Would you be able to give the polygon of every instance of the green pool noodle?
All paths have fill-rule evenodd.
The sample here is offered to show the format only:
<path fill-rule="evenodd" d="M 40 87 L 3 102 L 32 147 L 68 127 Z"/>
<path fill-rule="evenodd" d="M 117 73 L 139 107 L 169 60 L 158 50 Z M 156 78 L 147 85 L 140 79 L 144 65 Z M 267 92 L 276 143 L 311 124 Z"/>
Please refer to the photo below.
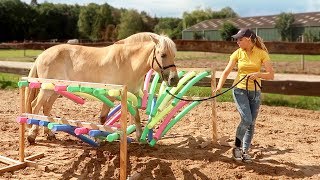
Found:
<path fill-rule="evenodd" d="M 108 99 L 105 95 L 107 94 L 107 90 L 102 88 L 95 88 L 92 93 L 94 97 L 98 98 L 99 100 L 103 102 L 110 107 L 114 107 L 114 103 Z M 83 90 L 88 90 L 86 89 L 85 89 Z"/>
<path fill-rule="evenodd" d="M 159 94 L 157 95 L 159 95 L 156 103 L 155 108 L 152 109 L 151 117 L 152 116 L 154 117 L 156 114 L 158 110 L 158 108 L 161 103 L 167 95 L 168 93 L 166 92 L 167 90 L 170 91 L 172 87 L 166 87 L 164 91 L 161 93 L 159 89 Z M 178 74 L 179 80 L 185 73 L 185 71 L 180 71 Z"/>
<path fill-rule="evenodd" d="M 80 92 L 80 86 L 67 86 L 67 91 L 70 92 Z"/>
<path fill-rule="evenodd" d="M 105 95 L 96 95 L 98 96 L 94 96 L 103 102 L 110 107 L 114 107 L 114 103 L 108 99 Z"/>
<path fill-rule="evenodd" d="M 140 142 L 144 143 L 148 142 L 146 140 L 149 132 L 150 130 L 146 125 L 143 130 L 142 134 L 140 138 Z M 154 98 L 151 105 L 151 111 L 152 111 L 154 107 L 155 109 L 155 104 L 157 99 L 155 98 Z M 148 117 L 148 124 L 150 121 L 151 123 L 152 117 L 150 114 Z"/>
<path fill-rule="evenodd" d="M 160 86 L 158 94 L 159 95 L 163 94 L 164 90 L 167 88 L 167 85 L 165 81 L 163 81 Z"/>
<path fill-rule="evenodd" d="M 160 95 L 160 98 L 159 95 L 156 103 L 155 108 L 152 109 L 152 111 L 151 116 L 154 117 L 158 111 L 158 108 L 161 103 L 164 99 L 168 93 L 165 91 L 164 92 L 164 93 Z M 171 87 L 167 87 L 169 88 L 165 89 L 170 91 L 171 89 Z"/>
<path fill-rule="evenodd" d="M 145 143 L 148 141 L 146 139 L 150 129 L 146 126 L 143 131 L 140 138 L 140 142 Z"/>
<path fill-rule="evenodd" d="M 148 123 L 147 127 L 150 129 L 152 129 L 160 120 L 174 108 L 174 105 L 173 107 L 170 103 L 170 105 L 166 107 L 163 111 L 157 114 L 158 115 L 154 117 L 150 123 Z"/>
<path fill-rule="evenodd" d="M 50 129 L 52 129 L 54 125 L 58 125 L 60 123 L 50 123 L 47 125 L 48 129 L 52 130 Z"/>
<path fill-rule="evenodd" d="M 196 72 L 194 71 L 190 71 L 192 72 L 188 72 L 184 77 L 179 80 L 177 87 L 172 88 L 170 91 L 171 94 L 175 94 L 176 91 L 181 88 L 182 85 L 187 81 L 196 75 Z M 170 94 L 167 94 L 163 101 L 162 102 L 159 106 L 158 108 L 161 112 L 164 108 L 164 107 L 172 97 Z"/>
<path fill-rule="evenodd" d="M 107 90 L 102 88 L 97 88 L 95 89 L 94 89 L 93 93 L 95 96 L 102 95 L 106 95 L 107 94 Z"/>
<path fill-rule="evenodd" d="M 134 107 L 129 103 L 127 103 L 127 107 L 129 112 L 131 115 L 135 116 L 137 112 L 136 111 Z"/>
<path fill-rule="evenodd" d="M 140 109 L 142 105 L 142 98 L 140 97 L 137 98 L 138 102 L 137 107 L 138 108 Z"/>
<path fill-rule="evenodd" d="M 160 77 L 158 73 L 156 73 L 153 79 L 151 86 L 149 90 L 148 103 L 147 102 L 146 114 L 149 115 L 150 115 L 151 111 L 151 107 L 152 101 L 154 97 L 154 93 L 159 79 L 160 79 Z"/>
<path fill-rule="evenodd" d="M 161 134 L 161 137 L 163 137 L 173 126 L 174 125 L 184 116 L 192 109 L 197 105 L 200 104 L 200 101 L 194 101 L 185 108 L 177 115 L 176 116 L 176 117 L 171 120 L 170 123 L 169 123 Z"/>
<path fill-rule="evenodd" d="M 137 112 L 136 113 L 136 109 L 130 104 L 132 103 L 127 102 L 127 106 L 128 110 L 131 115 L 135 116 Z M 121 96 L 118 96 L 117 99 L 121 101 Z"/>
<path fill-rule="evenodd" d="M 109 134 L 106 139 L 107 139 L 108 142 L 112 142 L 116 140 L 120 139 L 120 133 L 118 132 L 114 132 L 116 133 Z M 126 134 L 128 135 L 135 131 L 136 127 L 135 125 L 132 125 L 128 126 L 126 130 Z"/>
<path fill-rule="evenodd" d="M 80 92 L 88 93 L 89 94 L 93 95 L 93 93 L 94 89 L 90 87 L 80 87 Z"/>
<path fill-rule="evenodd" d="M 196 83 L 200 80 L 209 75 L 209 71 L 205 71 L 201 73 L 196 76 L 185 85 L 176 96 L 180 98 L 182 98 L 183 95 Z M 175 106 L 176 106 L 179 101 L 179 100 L 180 99 L 176 98 L 172 101 L 172 105 Z"/>
<path fill-rule="evenodd" d="M 151 147 L 154 147 L 157 141 L 154 139 L 152 139 L 149 144 Z"/>
<path fill-rule="evenodd" d="M 127 92 L 127 97 L 128 101 L 130 101 L 134 107 L 137 107 L 138 103 L 138 99 L 133 93 L 129 92 Z"/>
<path fill-rule="evenodd" d="M 19 88 L 24 87 L 28 87 L 29 83 L 28 81 L 20 81 L 19 80 L 18 85 Z"/>

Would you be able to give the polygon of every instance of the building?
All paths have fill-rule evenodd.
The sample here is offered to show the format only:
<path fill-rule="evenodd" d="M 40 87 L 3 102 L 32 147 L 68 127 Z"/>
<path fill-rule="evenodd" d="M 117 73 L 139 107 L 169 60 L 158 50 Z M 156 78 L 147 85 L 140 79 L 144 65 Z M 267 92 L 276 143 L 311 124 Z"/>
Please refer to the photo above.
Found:
<path fill-rule="evenodd" d="M 249 28 L 253 30 L 261 37 L 266 41 L 278 41 L 282 39 L 278 31 L 275 27 L 276 20 L 279 15 L 272 15 L 268 16 L 264 16 L 246 17 L 240 18 L 218 19 L 212 19 L 203 21 L 188 28 L 182 31 L 182 39 L 187 40 L 194 40 L 195 34 L 199 35 L 200 34 L 205 40 L 209 40 L 213 41 L 218 40 L 222 40 L 220 34 L 220 30 L 222 26 L 225 22 L 229 22 L 238 28 Z M 320 36 L 320 12 L 309 12 L 307 13 L 303 13 L 293 14 L 295 20 L 292 26 L 293 28 L 293 32 L 292 36 L 293 41 L 301 41 L 304 33 L 310 33 L 314 36 Z"/>

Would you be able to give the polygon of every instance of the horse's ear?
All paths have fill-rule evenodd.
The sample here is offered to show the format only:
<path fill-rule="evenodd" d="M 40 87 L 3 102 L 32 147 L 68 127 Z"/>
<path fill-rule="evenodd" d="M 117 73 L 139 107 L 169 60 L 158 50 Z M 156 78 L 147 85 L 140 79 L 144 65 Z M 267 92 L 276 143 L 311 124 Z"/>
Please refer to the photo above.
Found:
<path fill-rule="evenodd" d="M 155 37 L 151 35 L 150 36 L 150 37 L 154 43 L 155 42 L 157 45 L 159 41 L 156 37 Z"/>
<path fill-rule="evenodd" d="M 123 38 L 122 40 L 117 41 L 113 44 L 124 44 L 125 42 Z"/>

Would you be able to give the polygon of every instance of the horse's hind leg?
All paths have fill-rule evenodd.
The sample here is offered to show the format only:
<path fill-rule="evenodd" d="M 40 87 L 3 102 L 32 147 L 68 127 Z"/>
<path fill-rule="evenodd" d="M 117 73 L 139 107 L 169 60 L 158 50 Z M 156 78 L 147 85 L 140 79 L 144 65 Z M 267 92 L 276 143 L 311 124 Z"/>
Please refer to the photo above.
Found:
<path fill-rule="evenodd" d="M 106 122 L 108 114 L 109 114 L 111 108 L 104 103 L 103 104 L 101 109 L 100 118 L 100 123 L 103 124 Z M 115 97 L 108 97 L 109 100 L 113 102 L 115 101 Z"/>
<path fill-rule="evenodd" d="M 101 109 L 100 118 L 100 123 L 103 124 L 106 122 L 106 119 L 110 110 L 110 108 L 111 107 L 107 106 L 104 102 Z"/>
<path fill-rule="evenodd" d="M 49 92 L 51 91 L 41 89 L 37 97 L 32 103 L 32 114 L 38 114 L 40 110 L 43 105 L 47 100 L 54 92 Z M 39 127 L 36 125 L 32 125 L 31 129 L 29 130 L 27 139 L 30 144 L 34 144 L 35 143 L 35 139 L 39 132 Z"/>
<path fill-rule="evenodd" d="M 46 116 L 50 116 L 50 112 L 55 101 L 59 96 L 58 94 L 54 93 L 47 101 L 44 105 L 43 108 L 43 114 Z M 44 127 L 44 134 L 47 136 L 47 140 L 51 140 L 55 139 L 55 134 L 50 130 L 46 127 Z"/>

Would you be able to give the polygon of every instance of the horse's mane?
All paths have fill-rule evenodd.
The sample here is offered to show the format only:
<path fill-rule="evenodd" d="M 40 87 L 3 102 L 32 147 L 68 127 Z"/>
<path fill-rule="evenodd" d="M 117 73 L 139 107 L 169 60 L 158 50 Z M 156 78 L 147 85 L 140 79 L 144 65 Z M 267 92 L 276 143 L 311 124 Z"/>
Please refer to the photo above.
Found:
<path fill-rule="evenodd" d="M 158 45 L 161 51 L 169 51 L 167 52 L 171 54 L 169 55 L 175 55 L 176 51 L 176 47 L 174 42 L 167 36 L 162 34 L 160 35 L 154 33 L 148 32 L 144 32 L 140 33 L 137 33 L 130 36 L 115 43 L 116 44 L 129 44 L 143 42 L 154 41 L 154 39 L 158 40 L 157 46 Z"/>

